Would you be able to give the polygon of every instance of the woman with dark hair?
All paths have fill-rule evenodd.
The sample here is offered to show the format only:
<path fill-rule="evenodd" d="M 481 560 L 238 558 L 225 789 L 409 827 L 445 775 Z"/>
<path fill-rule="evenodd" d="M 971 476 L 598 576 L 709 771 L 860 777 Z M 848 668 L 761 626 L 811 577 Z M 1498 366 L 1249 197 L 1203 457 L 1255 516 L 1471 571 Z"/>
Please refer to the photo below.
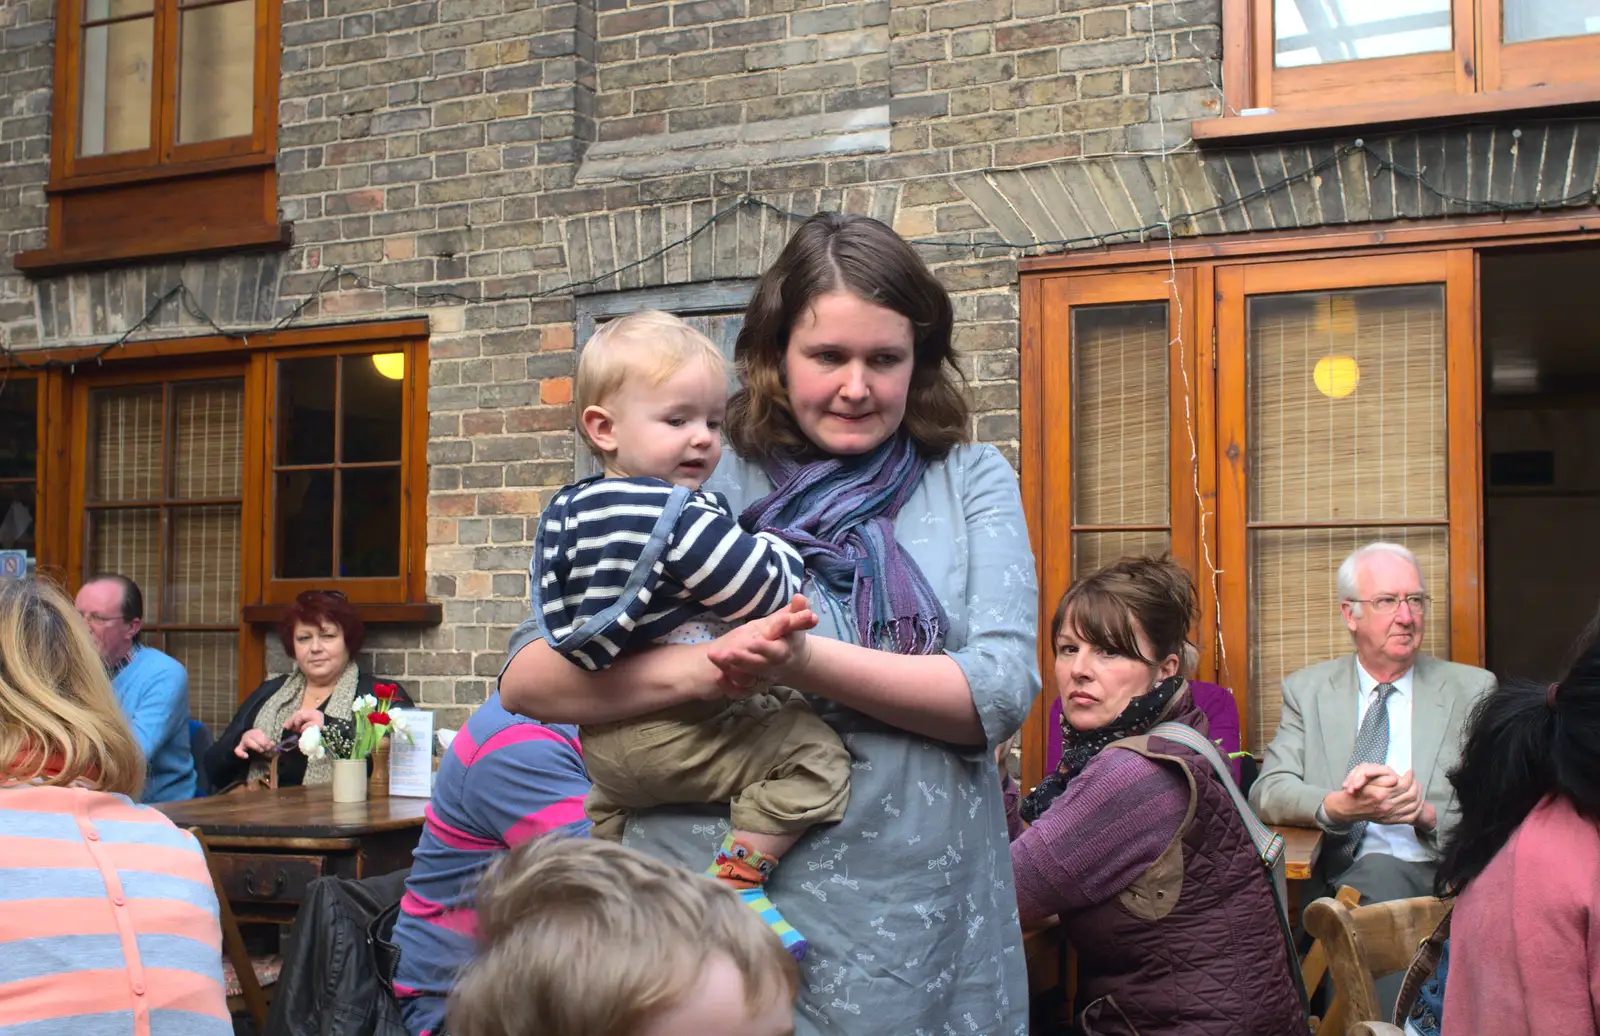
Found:
<path fill-rule="evenodd" d="M 331 755 L 314 761 L 297 751 L 280 751 L 287 738 L 313 726 L 339 729 L 348 739 L 354 735 L 352 702 L 361 695 L 376 695 L 373 676 L 360 672 L 354 658 L 364 642 L 365 628 L 354 606 L 339 591 L 306 591 L 299 594 L 277 627 L 281 645 L 294 661 L 293 672 L 266 680 L 243 702 L 226 731 L 218 737 L 203 759 L 210 786 L 220 791 L 246 780 L 259 781 L 267 776 L 274 753 L 279 755 L 277 778 L 279 786 L 329 783 L 332 774 Z M 396 687 L 395 705 L 408 708 L 411 700 Z"/>
<path fill-rule="evenodd" d="M 1206 760 L 1175 741 L 1151 733 L 1161 722 L 1184 724 L 1209 737 L 1209 724 L 1180 671 L 1197 598 L 1189 574 L 1171 559 L 1127 558 L 1072 584 L 1056 610 L 1051 630 L 1057 687 L 1063 703 L 1063 751 L 1057 769 L 1021 802 L 1005 777 L 1019 912 L 1024 923 L 1056 915 L 1077 952 L 1081 1033 L 1199 1036 L 1287 1036 L 1308 1031 L 1292 960 L 1269 880 L 1228 787 Z"/>
<path fill-rule="evenodd" d="M 706 487 L 724 493 L 748 529 L 773 532 L 795 546 L 807 563 L 805 595 L 810 605 L 746 624 L 710 644 L 656 645 L 623 658 L 602 672 L 586 672 L 553 652 L 529 621 L 513 637 L 500 691 L 508 708 L 550 723 L 604 723 L 774 684 L 797 689 L 838 733 L 853 757 L 851 801 L 840 823 L 813 829 L 773 869 L 767 889 L 810 943 L 795 1023 L 800 1034 L 945 1033 L 1026 1034 L 1028 1021 L 1026 978 L 992 751 L 1018 729 L 1037 693 L 1035 569 L 1015 473 L 995 447 L 968 444 L 969 419 L 955 364 L 951 299 L 911 247 L 881 221 L 829 212 L 806 219 L 757 286 L 735 349 L 744 387 L 729 401 L 726 430 L 732 446 Z M 640 811 L 628 820 L 624 841 L 656 857 L 699 871 L 728 828 L 727 806 Z"/>
<path fill-rule="evenodd" d="M 1578 640 L 1565 676 L 1547 687 L 1527 682 L 1506 682 L 1474 708 L 1460 763 L 1449 775 L 1460 811 L 1460 822 L 1446 838 L 1436 881 L 1437 894 L 1456 897 L 1451 917 L 1448 978 L 1444 995 L 1443 1036 L 1597 1036 L 1600 1016 L 1600 617 L 1597 613 Z"/>

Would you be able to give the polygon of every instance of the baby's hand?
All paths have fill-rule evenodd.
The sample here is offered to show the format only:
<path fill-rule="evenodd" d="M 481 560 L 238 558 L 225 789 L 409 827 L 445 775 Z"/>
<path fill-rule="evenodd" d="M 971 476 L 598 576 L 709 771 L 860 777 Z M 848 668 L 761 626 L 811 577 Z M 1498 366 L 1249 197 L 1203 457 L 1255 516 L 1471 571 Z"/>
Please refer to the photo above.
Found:
<path fill-rule="evenodd" d="M 718 639 L 708 651 L 708 659 L 722 671 L 718 688 L 731 697 L 744 697 L 766 684 L 792 682 L 791 677 L 804 669 L 809 659 L 809 648 L 806 631 L 815 627 L 819 620 L 803 596 L 796 593 L 784 609 L 770 616 L 744 624 Z"/>

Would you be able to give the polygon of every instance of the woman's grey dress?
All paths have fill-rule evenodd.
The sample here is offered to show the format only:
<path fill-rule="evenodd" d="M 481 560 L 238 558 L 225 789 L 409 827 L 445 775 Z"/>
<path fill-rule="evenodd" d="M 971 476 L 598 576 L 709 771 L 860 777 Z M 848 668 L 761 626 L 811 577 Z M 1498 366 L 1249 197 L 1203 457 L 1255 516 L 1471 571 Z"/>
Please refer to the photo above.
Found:
<path fill-rule="evenodd" d="M 919 565 L 950 615 L 947 651 L 967 676 L 987 739 L 985 750 L 961 751 L 886 725 L 822 699 L 809 699 L 853 754 L 851 801 L 843 822 L 811 831 L 785 858 L 768 885 L 769 895 L 787 919 L 809 940 L 796 1021 L 798 1033 L 921 1036 L 982 1033 L 1027 1036 L 1027 979 L 1013 887 L 1008 836 L 992 749 L 1019 728 L 1039 691 L 1036 647 L 1037 593 L 1034 563 L 1015 473 L 993 446 L 961 446 L 931 465 L 896 521 L 897 538 Z M 705 869 L 728 827 L 726 807 L 641 813 L 629 822 L 625 843 L 698 872 Z M 706 487 L 726 494 L 735 513 L 772 489 L 761 468 L 728 454 Z M 853 628 L 840 629 L 826 609 L 818 609 L 824 620 L 817 634 L 855 640 Z M 539 635 L 524 623 L 509 645 L 512 654 Z"/>

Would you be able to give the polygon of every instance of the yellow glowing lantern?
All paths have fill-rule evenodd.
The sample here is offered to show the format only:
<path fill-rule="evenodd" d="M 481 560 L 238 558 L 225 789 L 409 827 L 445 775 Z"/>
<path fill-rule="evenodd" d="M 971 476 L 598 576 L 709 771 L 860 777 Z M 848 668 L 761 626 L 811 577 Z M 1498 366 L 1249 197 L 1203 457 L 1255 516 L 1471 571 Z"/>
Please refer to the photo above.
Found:
<path fill-rule="evenodd" d="M 402 380 L 404 376 L 405 366 L 404 354 L 399 352 L 374 354 L 372 358 L 373 365 L 383 377 L 393 380 Z"/>
<path fill-rule="evenodd" d="M 1313 373 L 1313 380 L 1317 390 L 1327 397 L 1335 399 L 1344 398 L 1354 392 L 1360 380 L 1360 370 L 1355 359 L 1349 356 L 1331 355 L 1322 358 L 1316 363 Z"/>

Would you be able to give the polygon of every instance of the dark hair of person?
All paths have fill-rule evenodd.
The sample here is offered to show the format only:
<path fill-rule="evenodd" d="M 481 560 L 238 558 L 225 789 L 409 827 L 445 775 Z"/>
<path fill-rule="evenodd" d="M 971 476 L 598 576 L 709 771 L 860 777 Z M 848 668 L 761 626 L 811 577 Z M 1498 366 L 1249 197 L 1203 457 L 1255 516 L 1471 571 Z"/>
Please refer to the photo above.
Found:
<path fill-rule="evenodd" d="M 1434 882 L 1438 896 L 1458 894 L 1482 872 L 1528 815 L 1549 794 L 1565 796 L 1579 813 L 1600 823 L 1600 613 L 1596 613 L 1575 643 L 1564 675 L 1555 684 L 1543 685 L 1526 680 L 1503 683 L 1474 708 L 1468 723 L 1461 760 L 1448 774 L 1460 809 L 1460 822 L 1443 841 L 1443 857 Z"/>
<path fill-rule="evenodd" d="M 121 590 L 121 601 L 120 614 L 125 623 L 143 619 L 143 603 L 142 592 L 137 584 L 129 577 L 116 573 L 98 573 L 83 582 L 84 586 L 99 582 L 115 583 Z M 134 636 L 134 641 L 141 641 L 142 631 Z"/>
<path fill-rule="evenodd" d="M 95 583 L 108 582 L 118 585 L 122 594 L 120 612 L 122 619 L 126 622 L 143 619 L 143 600 L 141 590 L 133 580 L 123 575 L 115 573 L 98 573 L 83 582 L 85 586 Z"/>
<path fill-rule="evenodd" d="M 292 658 L 294 654 L 294 635 L 296 627 L 301 624 L 318 627 L 324 622 L 330 622 L 340 627 L 348 652 L 353 659 L 364 643 L 365 629 L 356 609 L 342 592 L 309 590 L 300 593 L 289 607 L 277 628 L 281 643 L 286 653 Z"/>
<path fill-rule="evenodd" d="M 1190 627 L 1198 615 L 1198 598 L 1191 575 L 1169 555 L 1158 557 L 1125 557 L 1070 585 L 1057 607 L 1051 626 L 1052 647 L 1070 613 L 1077 637 L 1094 647 L 1155 666 L 1172 654 L 1182 658 Z M 1135 625 L 1146 635 L 1155 656 L 1148 659 L 1140 649 Z"/>
<path fill-rule="evenodd" d="M 762 458 L 784 449 L 804 455 L 815 451 L 793 416 L 783 376 L 790 334 L 796 323 L 818 297 L 841 290 L 905 316 L 913 328 L 913 367 L 903 426 L 924 456 L 940 457 L 969 437 L 969 418 L 952 340 L 953 314 L 949 295 L 912 248 L 887 225 L 870 217 L 843 213 L 817 213 L 802 224 L 758 283 L 737 339 L 735 358 L 742 386 L 729 401 L 724 428 L 730 443 L 743 457 Z"/>

